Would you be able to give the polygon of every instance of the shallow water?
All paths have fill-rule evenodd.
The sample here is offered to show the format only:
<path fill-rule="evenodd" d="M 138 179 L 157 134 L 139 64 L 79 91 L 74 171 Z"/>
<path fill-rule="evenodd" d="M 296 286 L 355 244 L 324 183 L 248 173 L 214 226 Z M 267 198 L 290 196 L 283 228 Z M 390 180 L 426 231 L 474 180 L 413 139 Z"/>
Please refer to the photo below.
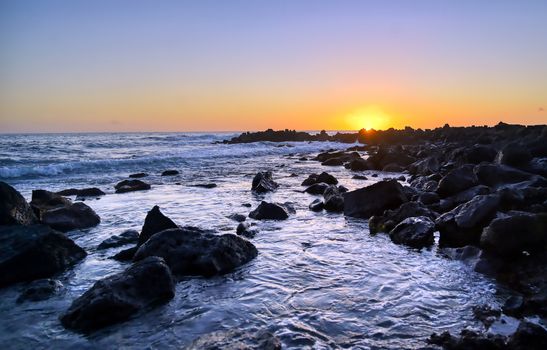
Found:
<path fill-rule="evenodd" d="M 108 194 L 100 199 L 85 201 L 102 217 L 101 225 L 87 230 L 68 232 L 69 236 L 89 252 L 88 257 L 72 269 L 58 276 L 65 286 L 64 292 L 46 301 L 16 304 L 15 300 L 25 285 L 21 284 L 0 290 L 0 343 L 3 349 L 20 348 L 181 348 L 200 336 L 214 331 L 232 329 L 250 330 L 267 329 L 279 337 L 285 348 L 301 349 L 354 348 L 365 349 L 426 347 L 425 339 L 433 332 L 448 330 L 456 332 L 467 326 L 480 327 L 472 315 L 472 306 L 485 303 L 499 304 L 503 297 L 496 295 L 496 282 L 474 272 L 462 263 L 446 259 L 433 248 L 420 251 L 393 244 L 385 234 L 369 235 L 367 220 L 348 219 L 338 214 L 314 213 L 306 207 L 316 196 L 302 193 L 300 184 L 311 172 L 330 171 L 350 190 L 371 184 L 389 175 L 385 173 L 366 181 L 351 179 L 352 173 L 341 167 L 322 167 L 315 161 L 297 161 L 303 155 L 311 155 L 328 148 L 348 148 L 347 144 L 325 143 L 284 143 L 287 147 L 269 143 L 234 145 L 211 144 L 232 135 L 226 134 L 69 134 L 65 135 L 0 135 L 0 179 L 13 185 L 29 200 L 32 189 L 56 190 L 97 186 Z M 258 258 L 232 273 L 214 278 L 188 278 L 178 282 L 175 298 L 168 303 L 123 323 L 86 337 L 64 330 L 57 317 L 80 295 L 99 279 L 122 270 L 127 266 L 108 258 L 125 247 L 99 251 L 95 248 L 102 240 L 128 229 L 140 229 L 147 211 L 156 205 L 179 225 L 193 225 L 216 230 L 220 233 L 234 232 L 237 223 L 225 217 L 233 213 L 247 214 L 251 209 L 241 205 L 248 202 L 254 208 L 262 200 L 295 203 L 296 213 L 285 221 L 255 222 L 259 232 L 252 240 L 259 250 Z M 152 175 L 144 179 L 152 184 L 152 190 L 114 195 L 113 185 L 131 173 L 143 171 Z M 252 178 L 256 171 L 270 169 L 281 186 L 275 193 L 262 196 L 253 195 L 249 190 Z M 187 186 L 191 184 L 217 182 L 218 188 L 208 189 Z M 165 169 L 178 169 L 182 174 L 172 177 L 158 176 Z"/>

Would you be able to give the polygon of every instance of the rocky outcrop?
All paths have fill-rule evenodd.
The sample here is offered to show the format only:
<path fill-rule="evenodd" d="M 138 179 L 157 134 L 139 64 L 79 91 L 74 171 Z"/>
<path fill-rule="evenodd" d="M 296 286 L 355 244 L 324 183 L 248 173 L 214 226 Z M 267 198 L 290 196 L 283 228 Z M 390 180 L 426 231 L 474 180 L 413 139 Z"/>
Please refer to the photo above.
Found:
<path fill-rule="evenodd" d="M 344 215 L 352 217 L 364 218 L 368 218 L 372 216 L 381 214 L 388 209 L 393 209 L 408 201 L 407 197 L 404 192 L 403 187 L 395 180 L 381 181 L 370 186 L 348 192 L 343 195 L 344 199 Z"/>
<path fill-rule="evenodd" d="M 258 220 L 283 220 L 288 219 L 289 213 L 287 209 L 284 205 L 275 203 L 270 203 L 262 201 L 257 208 L 249 213 L 249 217 Z"/>
<path fill-rule="evenodd" d="M 178 228 L 178 226 L 169 218 L 164 215 L 160 210 L 158 206 L 154 206 L 147 214 L 138 240 L 138 246 L 140 246 L 146 242 L 152 236 L 157 233 L 167 229 Z"/>
<path fill-rule="evenodd" d="M 138 261 L 150 256 L 157 256 L 162 257 L 175 275 L 196 275 L 209 276 L 226 273 L 254 259 L 258 253 L 256 247 L 248 241 L 232 234 L 216 235 L 212 232 L 193 227 L 184 227 L 180 228 L 164 230 L 154 235 L 135 252 L 134 261 Z"/>
<path fill-rule="evenodd" d="M 111 248 L 118 247 L 128 244 L 137 243 L 139 238 L 139 233 L 135 230 L 127 230 L 118 235 L 114 235 L 100 243 L 97 248 L 98 250 L 102 250 Z"/>
<path fill-rule="evenodd" d="M 175 296 L 174 280 L 169 269 L 162 259 L 157 257 L 149 257 L 132 265 L 125 271 L 103 279 L 97 282 L 87 291 L 73 302 L 69 308 L 60 318 L 64 327 L 82 332 L 90 332 L 128 319 L 133 315 L 159 303 L 167 302 Z"/>
<path fill-rule="evenodd" d="M 268 171 L 262 172 L 257 173 L 253 179 L 252 184 L 251 191 L 258 193 L 264 193 L 273 191 L 277 189 L 279 185 L 273 180 L 272 176 L 272 172 Z"/>
<path fill-rule="evenodd" d="M 148 190 L 152 187 L 150 185 L 140 180 L 124 180 L 115 185 L 116 194 L 117 193 L 124 193 L 136 191 Z"/>
<path fill-rule="evenodd" d="M 36 223 L 38 221 L 31 207 L 20 193 L 8 184 L 4 182 L 0 181 L 0 225 L 30 225 Z"/>
<path fill-rule="evenodd" d="M 423 216 L 418 217 L 409 217 L 398 224 L 388 233 L 393 243 L 406 245 L 415 248 L 420 248 L 430 246 L 433 244 L 434 240 L 435 224 L 430 218 Z"/>
<path fill-rule="evenodd" d="M 50 277 L 66 269 L 81 260 L 87 255 L 85 251 L 61 233 L 43 225 L 32 225 L 28 226 L 0 226 L 0 288 L 14 283 Z"/>

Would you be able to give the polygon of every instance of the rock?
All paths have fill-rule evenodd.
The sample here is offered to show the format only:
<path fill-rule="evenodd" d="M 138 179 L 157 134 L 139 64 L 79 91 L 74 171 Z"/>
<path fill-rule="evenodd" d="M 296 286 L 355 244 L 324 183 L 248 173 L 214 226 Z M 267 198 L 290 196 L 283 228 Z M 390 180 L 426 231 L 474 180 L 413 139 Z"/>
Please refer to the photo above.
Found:
<path fill-rule="evenodd" d="M 322 200 L 320 199 L 315 199 L 311 204 L 310 202 L 309 208 L 310 210 L 318 212 L 318 211 L 322 211 L 324 208 L 324 204 Z"/>
<path fill-rule="evenodd" d="M 150 185 L 140 180 L 124 180 L 115 185 L 116 194 L 117 193 L 125 193 L 129 192 L 145 190 L 149 190 L 151 187 Z"/>
<path fill-rule="evenodd" d="M 443 349 L 452 350 L 506 350 L 504 339 L 502 336 L 489 334 L 485 335 L 482 335 L 474 331 L 465 329 L 461 332 L 460 337 L 454 337 L 447 331 L 446 331 L 439 335 L 435 333 L 432 334 L 428 340 L 428 343 L 442 346 Z"/>
<path fill-rule="evenodd" d="M 123 262 L 130 261 L 133 259 L 134 255 L 136 252 L 138 247 L 137 246 L 122 250 L 110 258 L 112 259 Z"/>
<path fill-rule="evenodd" d="M 314 174 L 309 175 L 301 184 L 303 186 L 310 186 L 316 183 L 317 183 L 317 179 L 318 175 L 314 173 Z"/>
<path fill-rule="evenodd" d="M 287 209 L 283 206 L 275 203 L 270 203 L 262 201 L 258 207 L 254 210 L 250 212 L 249 217 L 258 220 L 284 220 L 288 218 L 288 213 Z"/>
<path fill-rule="evenodd" d="M 382 168 L 382 171 L 387 172 L 402 172 L 406 169 L 405 168 L 399 165 L 394 163 L 391 163 Z"/>
<path fill-rule="evenodd" d="M 322 172 L 321 174 L 317 175 L 318 174 L 313 174 L 309 175 L 309 177 L 302 182 L 302 186 L 310 186 L 315 184 L 322 183 L 329 185 L 334 185 L 338 183 L 338 180 L 332 175 L 326 172 Z"/>
<path fill-rule="evenodd" d="M 228 218 L 237 222 L 242 222 L 246 220 L 246 216 L 242 214 L 235 213 L 230 215 L 229 214 Z"/>
<path fill-rule="evenodd" d="M 172 176 L 179 175 L 179 171 L 175 170 L 166 170 L 162 172 L 161 176 Z"/>
<path fill-rule="evenodd" d="M 491 164 L 480 164 L 475 167 L 474 171 L 482 184 L 493 187 L 496 187 L 503 184 L 517 183 L 531 180 L 534 175 L 505 165 Z"/>
<path fill-rule="evenodd" d="M 532 158 L 532 156 L 528 150 L 520 144 L 516 143 L 509 143 L 499 151 L 496 157 L 495 162 L 499 164 L 503 164 L 517 167 L 522 165 L 526 165 Z"/>
<path fill-rule="evenodd" d="M 252 186 L 251 190 L 257 193 L 264 193 L 268 192 L 273 191 L 278 188 L 279 185 L 272 179 L 272 173 L 269 171 L 265 172 L 260 172 L 255 175 L 252 182 Z"/>
<path fill-rule="evenodd" d="M 37 223 L 37 219 L 31 207 L 20 193 L 8 184 L 4 182 L 0 181 L 0 225 L 29 225 Z"/>
<path fill-rule="evenodd" d="M 236 230 L 236 234 L 239 235 L 249 238 L 254 238 L 257 232 L 256 230 L 252 230 L 250 224 L 245 222 L 240 222 L 237 227 Z"/>
<path fill-rule="evenodd" d="M 490 193 L 490 188 L 486 186 L 482 185 L 477 185 L 461 192 L 453 196 L 443 199 L 440 204 L 438 209 L 442 212 L 445 212 L 450 210 L 461 204 L 468 202 L 478 195 L 485 195 Z"/>
<path fill-rule="evenodd" d="M 424 204 L 427 205 L 437 203 L 440 201 L 440 197 L 434 192 L 424 192 L 419 195 L 418 200 L 419 201 Z"/>
<path fill-rule="evenodd" d="M 497 154 L 496 150 L 493 147 L 484 145 L 475 145 L 467 149 L 466 148 L 465 157 L 466 163 L 477 164 L 484 162 L 493 162 Z"/>
<path fill-rule="evenodd" d="M 401 175 L 402 176 L 397 177 L 397 180 L 403 182 L 407 181 L 406 180 L 406 177 Z"/>
<path fill-rule="evenodd" d="M 63 285 L 60 281 L 52 279 L 43 279 L 41 280 L 37 280 L 31 283 L 19 296 L 16 301 L 17 303 L 21 303 L 29 301 L 40 301 L 48 299 L 59 292 L 63 287 Z"/>
<path fill-rule="evenodd" d="M 164 215 L 160 210 L 158 206 L 154 206 L 147 214 L 141 231 L 137 245 L 140 246 L 146 242 L 152 236 L 157 233 L 167 229 L 178 228 L 178 226 L 169 218 Z"/>
<path fill-rule="evenodd" d="M 472 310 L 473 310 L 474 317 L 484 324 L 487 329 L 501 316 L 501 311 L 498 309 L 494 309 L 487 305 L 481 305 L 479 306 L 474 306 Z"/>
<path fill-rule="evenodd" d="M 62 196 L 74 196 L 74 195 L 78 197 L 96 197 L 105 195 L 105 193 L 101 190 L 97 188 L 91 188 L 77 189 L 71 188 L 73 189 L 68 189 L 61 191 L 55 193 Z"/>
<path fill-rule="evenodd" d="M 370 170 L 374 168 L 367 160 L 360 158 L 358 158 L 353 160 L 346 164 L 346 168 L 350 169 L 352 171 L 361 171 Z"/>
<path fill-rule="evenodd" d="M 202 184 L 197 184 L 191 185 L 189 186 L 196 187 L 197 187 L 209 189 L 216 188 L 217 186 L 217 184 L 213 183 L 204 183 Z"/>
<path fill-rule="evenodd" d="M 46 211 L 51 209 L 70 206 L 72 203 L 69 199 L 55 193 L 49 191 L 43 190 L 33 190 L 30 204 L 34 211 L 37 215 L 40 220 L 42 215 Z"/>
<path fill-rule="evenodd" d="M 140 178 L 147 177 L 148 175 L 148 174 L 141 172 L 142 173 L 137 173 L 131 174 L 130 173 L 129 178 Z"/>
<path fill-rule="evenodd" d="M 157 257 L 149 257 L 134 264 L 124 271 L 96 282 L 91 288 L 73 302 L 69 308 L 60 318 L 62 325 L 67 328 L 82 332 L 90 332 L 128 319 L 133 315 L 160 303 L 167 302 L 175 296 L 175 285 L 170 270 L 162 259 Z"/>
<path fill-rule="evenodd" d="M 325 190 L 323 194 L 324 200 L 324 206 L 323 204 L 324 209 L 330 212 L 342 212 L 344 209 L 344 201 L 343 192 L 339 188 L 334 185 L 329 185 Z"/>
<path fill-rule="evenodd" d="M 79 202 L 66 206 L 52 209 L 42 212 L 41 219 L 42 223 L 46 224 L 57 230 L 64 232 L 76 229 L 82 229 L 92 227 L 98 225 L 100 222 L 100 217 L 90 207 L 83 203 Z"/>
<path fill-rule="evenodd" d="M 346 158 L 344 157 L 339 157 L 337 158 L 332 158 L 328 159 L 321 163 L 321 165 L 326 166 L 339 166 L 343 165 L 346 160 Z"/>
<path fill-rule="evenodd" d="M 467 189 L 478 184 L 478 180 L 473 170 L 474 169 L 472 165 L 464 165 L 451 171 L 440 180 L 436 192 L 442 197 L 446 197 L 454 195 Z"/>
<path fill-rule="evenodd" d="M 219 331 L 204 335 L 193 341 L 186 349 L 189 350 L 217 350 L 221 349 L 232 350 L 280 350 L 282 347 L 278 338 L 271 333 L 263 331 L 254 332 L 249 332 L 232 329 L 227 331 Z"/>
<path fill-rule="evenodd" d="M 351 179 L 362 180 L 368 180 L 368 178 L 364 175 L 355 175 L 351 177 L 353 178 Z"/>
<path fill-rule="evenodd" d="M 356 190 L 348 192 L 343 195 L 344 201 L 344 215 L 352 217 L 364 218 L 368 218 L 373 215 L 377 215 L 382 214 L 384 210 L 396 208 L 408 200 L 400 183 L 394 180 L 388 181 L 381 181 L 369 186 Z"/>
<path fill-rule="evenodd" d="M 329 185 L 328 185 L 325 183 L 315 183 L 304 190 L 304 192 L 311 194 L 318 195 L 322 195 Z"/>
<path fill-rule="evenodd" d="M 119 235 L 115 235 L 105 240 L 98 245 L 97 250 L 102 250 L 110 248 L 117 247 L 132 243 L 137 243 L 139 238 L 139 233 L 135 230 L 126 230 Z"/>
<path fill-rule="evenodd" d="M 455 248 L 442 248 L 442 252 L 451 259 L 459 260 L 472 267 L 474 271 L 488 275 L 495 276 L 504 266 L 503 262 L 498 259 L 487 252 L 475 246 L 467 245 L 467 246 Z"/>
<path fill-rule="evenodd" d="M 520 213 L 516 213 L 511 215 L 494 219 L 489 226 L 485 228 L 480 238 L 480 244 L 482 248 L 502 256 L 515 256 L 520 255 L 524 250 L 532 254 L 538 252 L 545 252 L 547 241 L 547 213 L 538 214 Z"/>
<path fill-rule="evenodd" d="M 85 251 L 61 233 L 43 225 L 32 225 L 28 226 L 0 226 L 0 288 L 14 283 L 51 277 L 55 274 L 63 271 L 81 260 L 87 255 Z"/>
<path fill-rule="evenodd" d="M 418 248 L 426 247 L 432 245 L 434 241 L 434 237 L 435 225 L 433 221 L 427 217 L 423 216 L 418 217 L 411 217 L 404 220 L 395 226 L 389 233 L 389 235 L 392 241 L 397 244 L 403 244 L 411 247 Z"/>
<path fill-rule="evenodd" d="M 194 275 L 209 276 L 227 273 L 255 258 L 258 252 L 255 246 L 248 241 L 232 234 L 216 235 L 210 231 L 206 231 L 193 227 L 185 227 L 181 228 L 164 230 L 154 235 L 135 252 L 134 261 L 138 261 L 150 256 L 157 256 L 162 257 L 175 275 Z"/>
<path fill-rule="evenodd" d="M 547 330 L 541 326 L 525 320 L 521 321 L 517 330 L 511 337 L 507 344 L 507 349 L 518 350 L 543 350 L 547 348 Z"/>
<path fill-rule="evenodd" d="M 436 173 L 440 170 L 440 162 L 437 156 L 431 156 L 424 159 L 418 160 L 407 167 L 411 174 L 415 174 L 428 175 Z"/>
<path fill-rule="evenodd" d="M 432 220 L 436 218 L 437 214 L 425 206 L 418 202 L 407 202 L 395 209 L 391 210 L 387 210 L 380 216 L 374 216 L 370 218 L 369 225 L 370 233 L 385 232 L 391 231 L 395 226 L 404 220 L 411 217 L 420 217 L 425 216 Z"/>
<path fill-rule="evenodd" d="M 389 149 L 383 147 L 378 150 L 378 152 L 367 159 L 369 163 L 373 163 L 374 169 L 380 170 L 391 164 L 392 167 L 403 168 L 415 162 L 417 159 L 409 155 L 400 147 Z"/>

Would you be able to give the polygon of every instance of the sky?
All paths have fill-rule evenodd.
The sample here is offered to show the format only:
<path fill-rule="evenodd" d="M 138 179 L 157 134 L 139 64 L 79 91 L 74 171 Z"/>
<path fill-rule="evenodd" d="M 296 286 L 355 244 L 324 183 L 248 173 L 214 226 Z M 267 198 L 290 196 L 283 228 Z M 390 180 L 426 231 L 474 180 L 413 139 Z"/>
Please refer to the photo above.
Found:
<path fill-rule="evenodd" d="M 367 1 L 285 0 L 271 1 L 251 0 L 139 1 L 96 0 L 66 1 L 0 0 L 0 132 L 173 131 L 236 131 L 273 129 L 328 130 L 383 129 L 393 127 L 431 128 L 444 125 L 493 125 L 500 121 L 524 124 L 547 124 L 547 0 L 453 0 L 385 0 Z"/>

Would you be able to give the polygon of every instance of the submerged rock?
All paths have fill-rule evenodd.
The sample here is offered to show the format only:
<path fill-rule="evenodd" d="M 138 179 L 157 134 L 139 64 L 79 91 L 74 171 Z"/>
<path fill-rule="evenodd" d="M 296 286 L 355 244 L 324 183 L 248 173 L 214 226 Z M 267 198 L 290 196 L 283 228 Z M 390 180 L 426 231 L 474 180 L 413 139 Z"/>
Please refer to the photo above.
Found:
<path fill-rule="evenodd" d="M 31 207 L 20 193 L 7 183 L 0 181 L 0 225 L 29 225 L 37 223 L 38 220 Z"/>
<path fill-rule="evenodd" d="M 57 273 L 62 271 L 80 261 L 87 255 L 85 251 L 61 233 L 43 225 L 33 225 L 29 226 L 0 226 L 0 288 L 14 283 L 50 277 Z"/>
<path fill-rule="evenodd" d="M 348 192 L 343 195 L 344 199 L 344 215 L 352 217 L 364 218 L 368 218 L 373 215 L 377 215 L 381 214 L 387 209 L 393 209 L 408 201 L 403 189 L 402 185 L 395 180 L 381 181 L 367 187 Z"/>
<path fill-rule="evenodd" d="M 287 208 L 283 205 L 262 201 L 257 208 L 249 213 L 249 217 L 258 220 L 285 220 L 289 217 Z"/>
<path fill-rule="evenodd" d="M 203 183 L 199 184 L 194 184 L 189 186 L 196 187 L 197 187 L 209 189 L 216 188 L 217 186 L 217 184 L 215 183 Z"/>
<path fill-rule="evenodd" d="M 59 318 L 64 327 L 82 332 L 88 332 L 129 319 L 132 315 L 158 303 L 167 302 L 175 296 L 175 285 L 170 271 L 163 259 L 156 257 L 149 257 L 134 264 L 124 271 L 96 282 L 91 288 L 73 302 L 69 309 Z"/>
<path fill-rule="evenodd" d="M 137 243 L 139 238 L 139 233 L 135 230 L 126 230 L 119 235 L 115 235 L 105 240 L 98 245 L 97 249 L 100 250 L 116 247 L 132 243 Z"/>
<path fill-rule="evenodd" d="M 249 332 L 231 329 L 227 331 L 219 331 L 204 335 L 193 341 L 185 350 L 216 350 L 220 349 L 231 350 L 279 350 L 282 348 L 279 339 L 269 332 L 262 331 L 254 332 Z"/>
<path fill-rule="evenodd" d="M 389 235 L 392 241 L 397 244 L 403 244 L 411 247 L 418 248 L 426 247 L 432 245 L 434 241 L 434 237 L 435 225 L 433 221 L 427 217 L 423 216 L 418 217 L 411 217 L 404 220 L 395 226 L 389 233 Z"/>
<path fill-rule="evenodd" d="M 246 220 L 246 216 L 242 214 L 235 213 L 230 215 L 229 214 L 228 218 L 237 222 L 241 222 L 240 223 Z"/>
<path fill-rule="evenodd" d="M 149 175 L 146 173 L 140 172 L 142 173 L 137 173 L 131 174 L 127 177 L 131 178 L 141 178 L 146 177 Z"/>
<path fill-rule="evenodd" d="M 239 235 L 249 238 L 253 238 L 257 234 L 257 230 L 255 230 L 251 229 L 251 225 L 249 223 L 245 222 L 240 222 L 237 227 L 236 230 L 236 234 Z"/>
<path fill-rule="evenodd" d="M 342 212 L 344 209 L 344 200 L 343 193 L 340 188 L 334 185 L 329 185 L 325 190 L 323 194 L 324 200 L 324 209 L 331 212 Z"/>
<path fill-rule="evenodd" d="M 322 200 L 320 199 L 316 199 L 311 203 L 309 205 L 309 209 L 316 212 L 320 211 L 324 209 L 324 204 Z"/>
<path fill-rule="evenodd" d="M 63 288 L 63 284 L 59 281 L 54 279 L 41 279 L 33 282 L 21 293 L 17 299 L 16 303 L 21 303 L 29 301 L 40 301 L 48 299 L 59 292 Z"/>
<path fill-rule="evenodd" d="M 157 233 L 167 229 L 178 228 L 178 226 L 169 218 L 164 215 L 160 210 L 158 206 L 154 206 L 147 214 L 138 240 L 138 246 L 140 246 L 146 242 L 152 236 Z"/>
<path fill-rule="evenodd" d="M 145 190 L 149 190 L 151 187 L 150 185 L 140 180 L 124 180 L 115 185 L 116 194 L 117 193 L 125 193 L 129 192 Z"/>
<path fill-rule="evenodd" d="M 161 176 L 174 176 L 179 174 L 179 171 L 175 170 L 166 170 L 162 172 Z"/>
<path fill-rule="evenodd" d="M 106 195 L 103 191 L 98 188 L 92 187 L 94 188 L 74 189 L 74 188 L 63 190 L 55 193 L 62 196 L 67 196 L 88 197 L 96 197 Z"/>
<path fill-rule="evenodd" d="M 272 172 L 268 171 L 262 172 L 257 173 L 253 179 L 252 184 L 251 190 L 257 193 L 264 193 L 273 191 L 278 188 L 279 185 L 273 180 L 272 176 Z"/>
<path fill-rule="evenodd" d="M 248 241 L 232 234 L 216 235 L 212 232 L 193 227 L 184 227 L 180 228 L 164 230 L 154 235 L 136 251 L 133 261 L 138 261 L 150 256 L 158 256 L 163 258 L 174 274 L 179 275 L 196 275 L 209 276 L 226 273 L 254 259 L 258 253 L 256 247 Z"/>
<path fill-rule="evenodd" d="M 387 210 L 380 216 L 374 216 L 369 219 L 369 228 L 371 233 L 384 232 L 389 232 L 398 224 L 404 220 L 411 217 L 418 217 L 425 216 L 432 220 L 436 218 L 437 214 L 419 202 L 408 202 L 403 204 L 396 209 L 391 210 Z"/>

